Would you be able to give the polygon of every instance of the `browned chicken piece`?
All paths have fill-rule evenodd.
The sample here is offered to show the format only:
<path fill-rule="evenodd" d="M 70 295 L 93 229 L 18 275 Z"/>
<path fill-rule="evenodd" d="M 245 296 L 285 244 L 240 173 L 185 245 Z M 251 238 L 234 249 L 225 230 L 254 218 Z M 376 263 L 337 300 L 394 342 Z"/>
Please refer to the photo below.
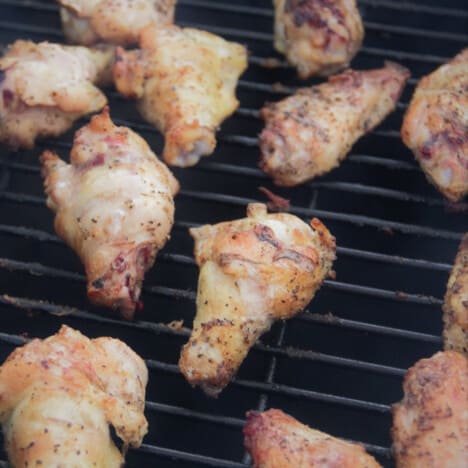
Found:
<path fill-rule="evenodd" d="M 432 358 L 419 360 L 407 373 L 404 380 L 404 399 L 393 407 L 393 421 L 392 436 L 397 468 L 466 468 L 468 456 L 468 359 L 461 354 L 453 351 L 438 352 Z"/>
<path fill-rule="evenodd" d="M 109 429 L 109 424 L 113 426 L 118 437 L 123 441 L 123 454 L 128 446 L 139 447 L 147 430 L 147 422 L 144 415 L 145 391 L 148 378 L 148 372 L 144 361 L 124 343 L 116 339 L 105 337 L 90 340 L 79 332 L 63 325 L 58 333 L 44 340 L 35 339 L 14 351 L 0 368 L 0 422 L 3 427 L 6 448 L 12 467 L 80 467 L 119 468 L 123 466 L 124 457 L 113 443 Z"/>
<path fill-rule="evenodd" d="M 57 0 L 61 7 L 61 16 L 65 37 L 71 42 L 88 46 L 100 42 L 105 42 L 120 45 L 132 45 L 138 42 L 140 32 L 147 26 L 152 25 L 160 27 L 173 23 L 176 0 Z"/>
<path fill-rule="evenodd" d="M 272 177 L 277 185 L 286 186 L 293 186 L 328 172 L 339 165 L 359 138 L 377 126 L 394 109 L 409 76 L 408 70 L 396 64 L 387 62 L 384 68 L 367 71 L 358 71 L 348 70 L 341 74 L 329 78 L 328 82 L 308 88 L 299 89 L 294 95 L 276 103 L 269 104 L 262 109 L 261 113 L 266 125 L 260 136 L 260 145 L 262 156 L 260 167 Z"/>
<path fill-rule="evenodd" d="M 248 413 L 246 424 L 244 428 L 245 445 L 253 460 L 253 468 L 376 468 L 381 467 L 372 456 L 368 455 L 363 447 L 358 444 L 347 442 L 306 426 L 280 410 L 271 409 L 262 413 L 254 412 Z"/>
<path fill-rule="evenodd" d="M 447 290 L 443 307 L 443 312 L 444 330 L 443 334 L 444 342 L 444 349 L 449 350 L 455 350 L 468 356 L 468 233 L 466 233 L 460 245 L 458 253 L 456 257 L 454 266 L 447 285 Z"/>
<path fill-rule="evenodd" d="M 429 181 L 448 199 L 453 202 L 461 200 L 468 192 L 468 47 L 460 53 L 452 60 L 421 80 L 417 86 L 407 111 L 405 115 L 401 132 L 403 141 L 412 151 Z"/>
<path fill-rule="evenodd" d="M 364 37 L 364 30 L 360 14 L 355 0 L 273 0 L 275 8 L 275 48 L 285 55 L 290 64 L 297 68 L 299 76 L 304 79 L 314 75 L 326 76 L 347 67 L 360 48 Z"/>
<path fill-rule="evenodd" d="M 194 321 L 192 335 L 182 351 L 178 367 L 191 385 L 201 387 L 209 396 L 216 396 L 234 377 L 248 352 L 260 336 L 270 328 L 274 321 L 291 318 L 305 308 L 330 272 L 335 255 L 335 239 L 318 219 L 313 219 L 309 225 L 292 214 L 268 214 L 264 204 L 248 204 L 247 218 L 191 229 L 190 233 L 195 240 L 195 258 L 200 269 L 197 298 L 197 313 Z"/>
<path fill-rule="evenodd" d="M 245 47 L 204 31 L 194 29 L 172 26 L 165 28 L 146 28 L 142 34 L 140 44 L 141 50 L 127 52 L 122 49 L 118 49 L 114 75 L 117 88 L 125 96 L 137 99 L 139 109 L 143 117 L 163 133 L 165 138 L 163 157 L 167 164 L 183 167 L 196 165 L 201 156 L 212 154 L 216 145 L 215 133 L 222 121 L 235 111 L 239 103 L 235 96 L 235 90 L 238 79 L 247 66 L 247 55 Z"/>
<path fill-rule="evenodd" d="M 67 164 L 52 152 L 45 151 L 41 157 L 48 206 L 56 212 L 55 227 L 57 234 L 76 251 L 85 266 L 88 283 L 88 297 L 94 303 L 119 309 L 125 318 L 132 318 L 139 299 L 144 273 L 153 265 L 157 253 L 167 241 L 173 224 L 174 210 L 173 196 L 178 192 L 178 183 L 164 164 L 160 162 L 144 140 L 130 129 L 113 125 L 106 108 L 101 114 L 92 118 L 91 122 L 76 133 L 71 154 L 71 164 Z"/>
<path fill-rule="evenodd" d="M 69 129 L 75 120 L 87 114 L 101 110 L 107 103 L 106 96 L 94 85 L 104 85 L 111 81 L 111 69 L 114 53 L 111 47 L 90 48 L 66 46 L 44 42 L 38 44 L 28 41 L 18 40 L 8 48 L 5 54 L 0 60 L 0 142 L 13 149 L 24 148 L 32 148 L 37 137 L 57 136 Z"/>

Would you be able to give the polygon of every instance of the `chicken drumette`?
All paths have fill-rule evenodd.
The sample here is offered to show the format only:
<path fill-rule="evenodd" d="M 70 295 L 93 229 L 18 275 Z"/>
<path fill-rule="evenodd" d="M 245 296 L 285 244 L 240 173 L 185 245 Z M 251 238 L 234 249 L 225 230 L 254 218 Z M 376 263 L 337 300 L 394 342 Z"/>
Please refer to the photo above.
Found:
<path fill-rule="evenodd" d="M 405 115 L 401 132 L 403 142 L 411 149 L 430 182 L 434 184 L 439 191 L 452 202 L 460 201 L 468 192 L 468 48 L 460 53 L 452 60 L 421 80 L 418 85 Z"/>
<path fill-rule="evenodd" d="M 376 468 L 381 467 L 372 456 L 368 455 L 363 447 L 357 444 L 346 442 L 302 424 L 294 418 L 277 409 L 271 409 L 262 413 L 252 412 L 248 414 L 247 422 L 244 428 L 245 445 L 253 460 L 253 468 Z"/>
<path fill-rule="evenodd" d="M 363 25 L 355 0 L 273 0 L 275 8 L 275 48 L 286 55 L 288 61 L 297 68 L 300 77 L 304 79 L 314 75 L 327 76 L 347 66 L 360 48 L 364 35 Z"/>
<path fill-rule="evenodd" d="M 174 209 L 173 197 L 178 189 L 178 183 L 164 164 L 159 161 L 142 138 L 127 128 L 114 126 L 106 109 L 101 114 L 92 118 L 91 122 L 76 133 L 71 156 L 71 165 L 67 164 L 53 153 L 47 151 L 41 156 L 48 206 L 56 212 L 55 228 L 59 236 L 77 252 L 85 266 L 88 282 L 88 296 L 92 302 L 119 309 L 126 318 L 132 318 L 138 300 L 145 271 L 153 265 L 157 253 L 167 241 L 173 223 Z"/>
<path fill-rule="evenodd" d="M 37 137 L 57 136 L 66 131 L 75 120 L 89 113 L 95 112 L 103 108 L 108 103 L 105 96 L 94 84 L 104 85 L 112 80 L 111 67 L 113 59 L 113 49 L 108 47 L 89 49 L 82 47 L 65 46 L 44 42 L 38 44 L 28 41 L 18 40 L 8 48 L 6 53 L 0 60 L 0 142 L 14 149 L 21 147 L 32 148 Z"/>
<path fill-rule="evenodd" d="M 305 308 L 329 273 L 335 256 L 335 239 L 321 222 L 315 218 L 308 225 L 295 216 L 288 214 L 268 214 L 264 204 L 250 204 L 247 209 L 247 218 L 191 229 L 190 233 L 195 240 L 195 257 L 200 269 L 197 299 L 197 312 L 189 342 L 184 346 L 179 363 L 180 369 L 190 384 L 200 386 L 207 394 L 215 396 L 231 381 L 248 352 L 260 335 L 267 331 L 275 320 L 290 318 Z"/>
<path fill-rule="evenodd" d="M 404 382 L 404 399 L 393 407 L 393 446 L 398 468 L 467 468 L 468 434 L 468 359 L 461 354 L 453 351 L 446 351 L 435 354 L 432 358 L 419 360 L 407 373 Z"/>
<path fill-rule="evenodd" d="M 262 109 L 261 114 L 267 124 L 259 137 L 262 156 L 261 168 L 273 178 L 276 184 L 286 186 L 293 186 L 323 174 L 338 166 L 358 139 L 379 124 L 394 109 L 410 73 L 405 68 L 393 63 L 386 63 L 385 68 L 367 71 L 356 71 L 348 70 L 341 74 L 329 78 L 328 82 L 309 88 L 300 89 L 293 95 L 279 102 L 270 104 Z"/>
<path fill-rule="evenodd" d="M 464 237 L 460 245 L 458 253 L 455 260 L 455 264 L 448 282 L 443 309 L 444 331 L 443 335 L 444 339 L 444 348 L 447 350 L 452 349 L 468 356 L 468 232 Z"/>
<path fill-rule="evenodd" d="M 226 41 L 218 36 L 199 30 L 172 26 L 165 28 L 147 28 L 143 31 L 140 42 L 141 50 L 127 52 L 122 49 L 118 49 L 114 75 L 117 88 L 125 96 L 138 99 L 138 107 L 144 118 L 165 134 L 163 157 L 168 164 L 184 167 L 196 164 L 202 156 L 211 154 L 216 146 L 215 133 L 219 124 L 237 108 L 238 102 L 235 96 L 235 90 L 238 78 L 247 66 L 247 50 L 239 44 Z"/>
<path fill-rule="evenodd" d="M 124 444 L 124 453 L 128 445 L 139 447 L 147 430 L 147 422 L 144 415 L 145 395 L 148 373 L 144 361 L 124 343 L 116 339 L 104 337 L 91 340 L 71 328 L 63 326 L 58 333 L 44 340 L 36 339 L 14 351 L 0 368 L 0 421 L 3 427 L 7 452 L 13 467 L 84 467 L 121 468 L 124 458 L 112 441 L 109 426 L 110 423 Z"/>
<path fill-rule="evenodd" d="M 84 45 L 90 45 L 101 41 L 121 45 L 130 45 L 138 42 L 140 32 L 148 25 L 162 27 L 173 23 L 176 0 L 57 0 L 61 7 L 61 15 L 65 36 L 71 42 Z"/>

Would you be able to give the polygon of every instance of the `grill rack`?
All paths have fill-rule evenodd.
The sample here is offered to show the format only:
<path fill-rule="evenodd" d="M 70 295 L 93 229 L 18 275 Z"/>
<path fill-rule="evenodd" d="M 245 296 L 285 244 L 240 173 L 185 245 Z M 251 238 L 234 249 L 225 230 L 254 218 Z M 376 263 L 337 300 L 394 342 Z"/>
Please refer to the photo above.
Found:
<path fill-rule="evenodd" d="M 338 256 L 348 261 L 369 263 L 377 271 L 387 268 L 415 269 L 422 274 L 437 277 L 437 294 L 405 292 L 395 288 L 367 286 L 347 281 L 327 281 L 323 290 L 355 297 L 359 301 L 375 300 L 389 302 L 393 309 L 406 304 L 434 313 L 438 311 L 442 302 L 440 293 L 445 285 L 439 278 L 446 279 L 458 240 L 467 226 L 458 215 L 443 213 L 451 218 L 447 228 L 440 216 L 432 223 L 394 221 L 372 215 L 341 212 L 316 206 L 329 197 L 338 196 L 376 197 L 384 203 L 408 203 L 426 210 L 443 211 L 446 205 L 433 190 L 420 183 L 423 193 L 339 180 L 343 171 L 337 170 L 329 176 L 306 185 L 307 196 L 302 195 L 293 200 L 292 212 L 303 217 L 317 216 L 327 224 L 344 224 L 346 229 L 368 230 L 400 238 L 415 237 L 426 239 L 442 248 L 442 254 L 426 259 L 358 247 L 342 247 L 347 241 L 346 237 L 338 237 Z M 281 360 L 322 364 L 339 372 L 351 370 L 372 379 L 381 377 L 392 378 L 393 386 L 399 386 L 406 366 L 389 365 L 288 345 L 288 331 L 297 324 L 350 334 L 356 333 L 381 339 L 404 340 L 423 348 L 404 360 L 409 363 L 440 348 L 437 317 L 431 317 L 432 326 L 413 329 L 351 318 L 314 307 L 318 298 L 310 305 L 322 313 L 305 312 L 288 323 L 279 323 L 264 342 L 255 345 L 253 352 L 266 356 L 264 379 L 244 378 L 241 373 L 232 386 L 253 393 L 257 401 L 256 409 L 265 409 L 278 394 L 295 402 L 312 401 L 334 406 L 384 415 L 388 426 L 391 398 L 385 403 L 308 389 L 277 382 Z M 12 294 L 0 296 L 0 307 L 4 313 L 0 318 L 0 358 L 26 339 L 14 330 L 25 327 L 31 336 L 36 335 L 36 322 L 46 320 L 53 333 L 57 326 L 55 315 L 67 313 L 60 321 L 77 320 L 80 325 L 105 325 L 116 336 L 125 339 L 134 329 L 145 335 L 186 339 L 189 329 L 175 330 L 155 320 L 124 322 L 89 305 L 81 297 L 74 301 L 85 305 L 81 307 L 44 302 L 48 295 L 30 299 Z M 443 55 L 367 46 L 359 53 L 361 57 L 399 60 L 412 64 L 412 70 L 420 72 L 408 83 L 407 98 L 420 76 L 444 62 L 467 42 L 468 36 L 461 33 L 400 26 L 367 20 L 374 10 L 385 8 L 390 12 L 424 15 L 467 23 L 468 11 L 454 7 L 461 2 L 450 1 L 450 7 L 437 7 L 429 0 L 424 3 L 377 0 L 361 0 L 368 35 L 378 33 L 435 39 L 450 44 Z M 271 24 L 272 14 L 268 1 L 259 0 L 260 8 L 245 0 L 235 5 L 207 0 L 179 0 L 179 14 L 192 20 L 193 8 L 199 8 L 208 23 L 176 21 L 180 24 L 199 27 L 241 42 L 259 42 L 271 48 L 272 33 L 210 24 L 207 11 L 263 17 Z M 257 137 L 223 130 L 219 135 L 220 145 L 251 151 L 254 156 L 245 164 L 220 161 L 223 149 L 191 171 L 210 177 L 214 174 L 268 183 L 268 179 L 255 167 L 257 158 Z M 19 178 L 38 177 L 37 153 L 2 159 L 0 179 L 0 205 L 39 210 L 44 204 L 44 196 L 15 190 Z M 41 25 L 3 19 L 2 12 L 24 15 L 31 12 L 56 16 L 57 7 L 49 1 L 0 0 L 0 33 L 10 41 L 19 36 L 64 41 L 59 26 Z M 217 466 L 234 467 L 249 466 L 246 454 L 233 460 L 210 454 L 145 443 L 141 449 L 130 453 L 128 466 L 141 466 L 132 455 L 136 452 L 158 457 L 160 466 L 176 466 L 185 461 L 191 466 Z M 0 250 L 0 272 L 6 272 L 16 280 L 26 277 L 29 282 L 41 276 L 54 280 L 78 283 L 82 296 L 84 276 L 74 269 L 52 267 L 41 262 L 20 260 L 4 255 L 6 247 Z M 353 152 L 342 165 L 352 169 L 395 172 L 421 178 L 419 168 L 400 146 L 401 157 L 379 157 L 380 151 Z M 182 405 L 147 401 L 147 412 L 199 422 L 232 428 L 239 433 L 243 418 L 216 414 L 216 401 L 210 410 L 194 410 Z M 10 223 L 0 224 L 0 239 L 23 244 L 55 246 L 65 253 L 66 249 L 51 230 L 52 215 L 48 214 L 46 223 L 34 222 L 27 226 Z M 195 201 L 204 206 L 221 205 L 226 212 L 223 217 L 217 212 L 215 218 L 233 219 L 253 197 L 184 188 L 176 201 L 177 207 Z M 261 100 L 276 99 L 294 90 L 300 84 L 294 79 L 288 65 L 282 59 L 275 61 L 279 74 L 288 73 L 286 86 L 248 78 L 239 82 L 239 92 L 265 93 Z M 145 283 L 143 297 L 165 298 L 172 303 L 188 303 L 193 310 L 195 282 L 190 289 L 156 285 L 149 278 Z M 172 243 L 158 257 L 156 269 L 175 265 L 196 271 L 191 255 L 171 252 Z M 161 148 L 157 132 L 137 118 L 130 119 L 113 118 L 117 123 L 129 126 L 155 139 L 154 148 Z M 151 358 L 146 361 L 151 372 L 178 376 L 177 365 Z M 391 465 L 391 454 L 386 440 L 383 444 L 367 443 L 365 447 L 387 466 Z M 399 145 L 398 126 L 376 129 L 372 135 Z M 245 107 L 241 97 L 241 106 L 232 120 L 258 120 L 258 106 Z M 5 315 L 34 311 L 35 319 L 12 325 Z M 254 46 L 249 59 L 250 68 L 262 68 L 268 55 L 257 54 Z M 70 138 L 43 142 L 39 146 L 66 150 L 70 148 Z M 176 221 L 174 238 L 189 227 L 200 223 L 182 217 Z M 116 92 L 109 91 L 111 103 L 122 101 Z M 406 104 L 401 102 L 397 110 L 404 111 Z M 203 398 L 189 390 L 191 396 Z M 15 218 L 8 212 L 6 219 Z"/>

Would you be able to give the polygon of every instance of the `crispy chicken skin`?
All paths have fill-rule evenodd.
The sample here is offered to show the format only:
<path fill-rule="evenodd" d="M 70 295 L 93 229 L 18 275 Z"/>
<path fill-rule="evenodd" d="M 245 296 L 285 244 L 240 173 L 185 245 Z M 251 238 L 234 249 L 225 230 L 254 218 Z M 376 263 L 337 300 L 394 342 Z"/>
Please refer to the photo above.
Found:
<path fill-rule="evenodd" d="M 200 268 L 197 299 L 197 311 L 190 340 L 183 348 L 179 363 L 180 370 L 191 385 L 201 387 L 209 396 L 216 396 L 233 378 L 249 350 L 260 336 L 267 331 L 275 320 L 290 318 L 305 308 L 330 271 L 335 255 L 335 239 L 318 219 L 313 219 L 310 226 L 295 216 L 288 214 L 268 214 L 265 204 L 248 204 L 247 218 L 191 229 L 190 233 L 195 241 L 195 259 Z"/>
<path fill-rule="evenodd" d="M 120 45 L 132 45 L 138 42 L 140 33 L 146 26 L 151 25 L 161 27 L 173 23 L 176 0 L 57 0 L 61 7 L 61 15 L 64 32 L 68 41 L 88 46 L 100 42 L 105 42 Z"/>
<path fill-rule="evenodd" d="M 124 452 L 128 445 L 139 447 L 147 430 L 147 422 L 144 415 L 145 395 L 148 373 L 144 361 L 124 343 L 116 339 L 105 337 L 90 340 L 79 332 L 63 325 L 58 333 L 44 340 L 35 339 L 14 351 L 0 368 L 0 421 L 3 427 L 6 448 L 12 467 L 81 467 L 120 468 L 123 464 L 123 457 L 111 439 L 109 428 L 110 423 L 124 444 Z"/>
<path fill-rule="evenodd" d="M 328 82 L 308 88 L 302 88 L 293 95 L 279 102 L 266 105 L 261 111 L 261 115 L 267 124 L 259 137 L 262 157 L 260 165 L 263 170 L 272 177 L 277 185 L 286 186 L 293 186 L 328 172 L 339 165 L 359 138 L 379 124 L 395 107 L 409 75 L 408 70 L 396 64 L 387 62 L 384 68 L 366 71 L 358 71 L 348 70 L 339 75 L 329 78 Z"/>
<path fill-rule="evenodd" d="M 453 351 L 438 352 L 432 358 L 419 360 L 407 373 L 404 380 L 404 399 L 393 407 L 393 421 L 392 436 L 397 468 L 467 468 L 468 442 L 468 359 L 461 354 Z"/>
<path fill-rule="evenodd" d="M 235 111 L 239 103 L 235 96 L 235 90 L 238 79 L 247 66 L 247 50 L 239 44 L 227 41 L 207 32 L 194 29 L 172 26 L 165 28 L 146 28 L 142 34 L 140 44 L 141 50 L 127 52 L 122 49 L 118 49 L 114 75 L 117 88 L 125 96 L 137 99 L 139 109 L 144 118 L 165 134 L 165 145 L 162 158 L 169 164 L 182 167 L 193 166 L 198 162 L 201 156 L 206 156 L 212 153 L 216 145 L 215 132 L 222 121 Z"/>
<path fill-rule="evenodd" d="M 299 76 L 304 79 L 314 75 L 326 76 L 336 72 L 348 66 L 362 44 L 364 33 L 362 21 L 355 0 L 273 0 L 275 8 L 275 48 L 280 52 L 286 55 L 288 61 L 297 68 Z"/>
<path fill-rule="evenodd" d="M 453 202 L 461 200 L 468 192 L 468 48 L 462 51 L 452 60 L 421 80 L 417 86 L 407 111 L 405 115 L 401 132 L 403 142 L 411 149 L 429 181 L 449 200 Z"/>
<path fill-rule="evenodd" d="M 444 345 L 444 349 L 449 350 L 454 350 L 464 354 L 468 357 L 468 233 L 466 233 L 460 245 L 458 253 L 456 257 L 454 267 L 448 281 L 443 310 L 444 332 L 443 331 Z"/>
<path fill-rule="evenodd" d="M 357 444 L 346 442 L 302 424 L 294 418 L 277 409 L 271 409 L 262 413 L 254 412 L 248 413 L 246 424 L 244 428 L 245 445 L 253 460 L 253 468 L 376 468 L 380 467 L 373 457 L 367 454 L 363 447 Z"/>
<path fill-rule="evenodd" d="M 94 84 L 105 85 L 111 80 L 111 67 L 114 53 L 111 47 L 90 48 L 67 46 L 44 42 L 38 44 L 28 41 L 18 40 L 9 47 L 6 53 L 0 60 L 0 142 L 13 149 L 24 148 L 32 148 L 37 137 L 57 136 L 64 132 L 79 118 L 89 113 L 98 111 L 106 105 L 107 101 L 106 97 Z"/>
<path fill-rule="evenodd" d="M 164 164 L 160 162 L 144 140 L 130 129 L 113 125 L 106 108 L 101 114 L 92 118 L 91 122 L 76 133 L 71 154 L 71 164 L 67 164 L 51 151 L 45 151 L 41 157 L 48 206 L 56 212 L 55 227 L 57 234 L 78 253 L 85 267 L 88 281 L 88 298 L 95 303 L 119 309 L 125 318 L 132 318 L 138 301 L 145 272 L 153 265 L 157 253 L 168 240 L 174 217 L 174 196 L 178 190 L 178 183 Z"/>

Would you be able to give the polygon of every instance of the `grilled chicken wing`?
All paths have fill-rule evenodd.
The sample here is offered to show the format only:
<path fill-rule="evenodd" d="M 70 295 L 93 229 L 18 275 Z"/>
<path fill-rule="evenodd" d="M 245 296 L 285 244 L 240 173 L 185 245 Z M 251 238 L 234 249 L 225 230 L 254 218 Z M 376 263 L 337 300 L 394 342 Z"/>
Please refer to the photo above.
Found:
<path fill-rule="evenodd" d="M 268 214 L 264 204 L 250 204 L 247 209 L 247 218 L 191 229 L 190 233 L 195 240 L 195 259 L 200 268 L 197 299 L 197 312 L 189 342 L 184 346 L 179 363 L 180 369 L 190 384 L 200 386 L 208 395 L 215 396 L 231 381 L 248 352 L 260 335 L 267 331 L 275 320 L 290 318 L 305 308 L 329 273 L 335 256 L 335 239 L 318 219 L 313 219 L 310 226 L 291 214 Z"/>
<path fill-rule="evenodd" d="M 245 445 L 253 460 L 253 468 L 376 468 L 381 467 L 372 456 L 368 455 L 362 446 L 341 440 L 302 424 L 294 418 L 277 409 L 271 409 L 262 413 L 252 412 L 248 413 L 247 422 L 244 428 Z"/>
<path fill-rule="evenodd" d="M 328 79 L 327 83 L 299 90 L 293 95 L 277 103 L 270 104 L 262 109 L 261 114 L 267 125 L 260 135 L 260 144 L 262 155 L 261 167 L 278 185 L 293 186 L 328 172 L 339 165 L 356 141 L 364 134 L 379 124 L 395 107 L 409 74 L 405 68 L 393 63 L 386 63 L 385 68 L 367 71 L 355 71 L 349 70 Z"/>
<path fill-rule="evenodd" d="M 64 32 L 67 39 L 71 42 L 88 46 L 102 41 L 118 45 L 130 45 L 138 42 L 140 33 L 146 26 L 151 25 L 161 27 L 173 23 L 176 0 L 57 0 L 61 7 L 61 15 Z"/>
<path fill-rule="evenodd" d="M 238 78 L 247 66 L 247 58 L 246 49 L 239 44 L 228 42 L 221 38 L 212 34 L 194 29 L 173 26 L 161 29 L 147 28 L 142 33 L 140 44 L 141 50 L 128 52 L 119 48 L 114 73 L 117 88 L 125 96 L 138 99 L 139 109 L 144 118 L 165 134 L 163 157 L 168 164 L 184 167 L 195 165 L 202 156 L 211 154 L 216 146 L 215 133 L 219 124 L 237 108 L 238 102 L 234 95 Z"/>
<path fill-rule="evenodd" d="M 394 405 L 393 412 L 394 419 L 392 431 L 397 468 L 466 468 L 468 453 L 468 361 L 466 357 L 454 351 L 446 351 L 435 354 L 432 358 L 419 360 L 407 373 L 404 382 L 404 399 L 398 404 Z"/>
<path fill-rule="evenodd" d="M 463 353 L 468 357 L 468 232 L 462 240 L 458 253 L 455 260 L 455 264 L 448 282 L 443 309 L 444 331 L 443 335 L 444 339 L 444 348 L 447 350 L 451 349 Z"/>
<path fill-rule="evenodd" d="M 412 150 L 428 179 L 445 197 L 454 202 L 461 200 L 468 192 L 468 47 L 459 54 L 452 60 L 421 80 L 418 85 L 405 115 L 401 132 L 403 142 Z"/>
<path fill-rule="evenodd" d="M 275 8 L 275 48 L 280 52 L 286 55 L 288 61 L 297 68 L 299 76 L 304 79 L 314 75 L 326 76 L 348 66 L 362 44 L 364 33 L 362 21 L 355 0 L 273 0 Z"/>
<path fill-rule="evenodd" d="M 38 44 L 28 41 L 17 40 L 0 60 L 0 142 L 14 149 L 21 147 L 32 148 L 36 137 L 57 136 L 66 131 L 75 120 L 89 113 L 95 112 L 103 108 L 108 103 L 105 96 L 94 84 L 105 84 L 111 80 L 111 65 L 114 53 L 112 48 L 101 48 L 89 49 L 82 47 L 65 46 L 44 42 Z"/>
<path fill-rule="evenodd" d="M 173 197 L 178 189 L 178 183 L 164 164 L 159 161 L 143 139 L 127 128 L 113 125 L 106 108 L 103 113 L 92 118 L 91 122 L 76 133 L 71 156 L 71 165 L 67 164 L 56 155 L 48 151 L 44 152 L 41 158 L 48 206 L 56 212 L 55 228 L 59 236 L 77 252 L 85 266 L 88 282 L 88 296 L 92 302 L 119 309 L 124 317 L 131 318 L 137 304 L 145 271 L 153 265 L 157 253 L 166 243 L 173 223 L 174 209 Z"/>
<path fill-rule="evenodd" d="M 147 422 L 144 416 L 145 392 L 148 374 L 144 361 L 122 341 L 106 337 L 90 340 L 76 330 L 63 326 L 58 333 L 44 340 L 36 339 L 14 351 L 0 368 L 0 420 L 4 430 L 6 449 L 13 467 L 84 467 L 119 468 L 123 465 L 123 457 L 111 439 L 109 428 L 110 423 L 124 444 L 124 452 L 128 445 L 139 447 L 147 430 Z"/>

